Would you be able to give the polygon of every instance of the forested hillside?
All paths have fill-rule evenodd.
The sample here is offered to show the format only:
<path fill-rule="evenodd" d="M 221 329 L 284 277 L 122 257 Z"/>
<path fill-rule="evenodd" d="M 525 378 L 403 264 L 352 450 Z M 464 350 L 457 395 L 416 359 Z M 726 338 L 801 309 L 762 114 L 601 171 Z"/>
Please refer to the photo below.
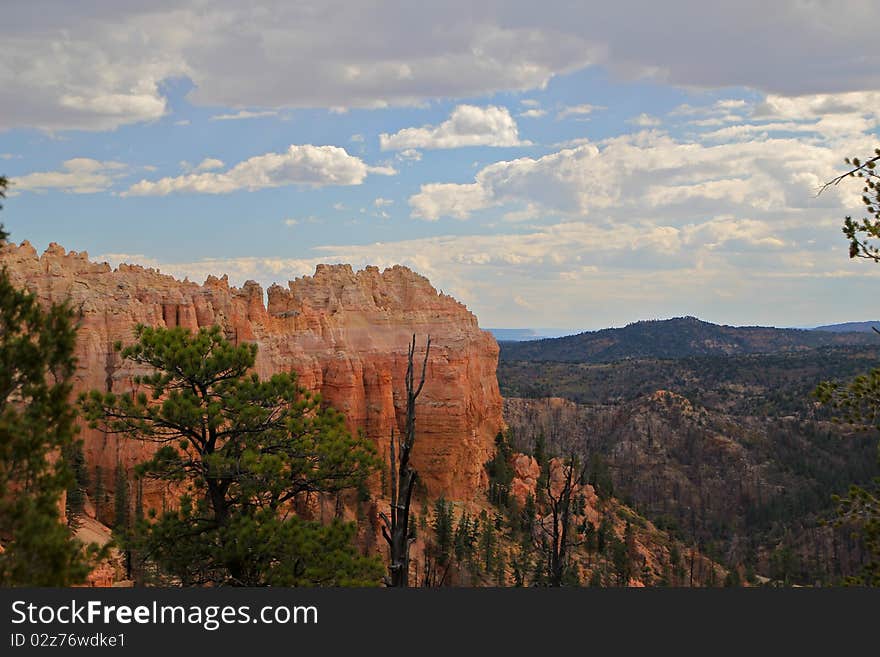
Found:
<path fill-rule="evenodd" d="M 665 320 L 641 321 L 619 328 L 611 328 L 564 337 L 515 343 L 501 342 L 501 360 L 523 360 L 598 363 L 630 358 L 680 358 L 700 356 L 796 352 L 820 347 L 849 345 L 876 346 L 880 343 L 880 336 L 872 332 L 831 332 L 812 330 L 721 326 L 690 317 Z"/>

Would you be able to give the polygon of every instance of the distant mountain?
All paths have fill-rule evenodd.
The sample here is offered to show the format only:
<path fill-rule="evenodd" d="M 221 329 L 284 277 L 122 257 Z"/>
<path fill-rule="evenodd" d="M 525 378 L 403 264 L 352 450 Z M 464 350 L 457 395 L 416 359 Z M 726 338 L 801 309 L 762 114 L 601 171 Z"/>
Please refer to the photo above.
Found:
<path fill-rule="evenodd" d="M 533 329 L 526 328 L 522 329 L 498 328 L 489 328 L 487 329 L 495 337 L 497 341 L 514 341 L 512 342 L 540 339 L 541 336 Z"/>
<path fill-rule="evenodd" d="M 639 321 L 622 328 L 605 329 L 558 338 L 501 344 L 501 360 L 519 360 L 597 363 L 632 358 L 681 358 L 697 356 L 730 355 L 791 352 L 839 345 L 877 346 L 880 337 L 871 332 L 846 332 L 760 327 L 736 327 L 709 323 L 693 317 L 682 317 L 666 320 Z"/>
<path fill-rule="evenodd" d="M 880 321 L 864 321 L 862 322 L 850 322 L 816 327 L 812 330 L 838 333 L 847 332 L 855 332 L 874 333 L 874 328 L 880 329 Z"/>
<path fill-rule="evenodd" d="M 570 335 L 574 332 L 570 330 L 548 328 L 487 328 L 499 342 L 506 341 L 512 342 L 527 341 L 548 338 L 552 338 Z"/>

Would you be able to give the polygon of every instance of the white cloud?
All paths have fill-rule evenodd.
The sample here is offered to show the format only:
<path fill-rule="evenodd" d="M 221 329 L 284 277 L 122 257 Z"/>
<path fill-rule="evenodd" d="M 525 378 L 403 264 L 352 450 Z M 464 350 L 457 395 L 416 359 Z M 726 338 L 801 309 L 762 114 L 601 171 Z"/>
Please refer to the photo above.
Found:
<path fill-rule="evenodd" d="M 580 137 L 563 141 L 552 145 L 553 148 L 570 148 L 588 144 L 593 141 L 586 137 Z"/>
<path fill-rule="evenodd" d="M 545 109 L 534 108 L 521 112 L 518 116 L 525 118 L 540 118 L 546 115 L 548 113 Z"/>
<path fill-rule="evenodd" d="M 536 99 L 528 98 L 520 100 L 520 104 L 524 106 L 534 108 L 539 107 L 541 103 Z"/>
<path fill-rule="evenodd" d="M 529 143 L 520 140 L 516 123 L 507 108 L 495 106 L 478 107 L 471 105 L 459 105 L 452 112 L 449 119 L 436 126 L 427 125 L 417 128 L 406 128 L 394 134 L 383 133 L 379 136 L 381 150 L 430 149 L 458 148 L 468 146 L 487 146 L 504 147 L 525 145 Z"/>
<path fill-rule="evenodd" d="M 738 123 L 748 120 L 748 113 L 753 109 L 750 103 L 742 99 L 733 99 L 729 98 L 718 100 L 709 105 L 694 106 L 686 103 L 678 106 L 667 114 L 673 117 L 686 117 L 687 124 L 692 127 L 699 128 L 717 127 L 732 123 Z"/>
<path fill-rule="evenodd" d="M 635 117 L 627 120 L 627 122 L 638 127 L 655 127 L 661 125 L 661 120 L 644 112 Z"/>
<path fill-rule="evenodd" d="M 409 203 L 412 208 L 412 216 L 435 222 L 442 216 L 448 216 L 460 219 L 468 219 L 473 212 L 491 206 L 491 201 L 487 197 L 485 189 L 479 184 L 453 184 L 432 183 L 421 186 L 420 192 L 410 197 Z"/>
<path fill-rule="evenodd" d="M 606 109 L 605 107 L 589 104 L 579 104 L 581 105 L 567 106 L 563 107 L 557 114 L 557 119 L 564 119 L 573 116 L 577 116 L 581 117 L 586 116 L 598 110 Z"/>
<path fill-rule="evenodd" d="M 541 210 L 539 206 L 532 203 L 528 203 L 521 209 L 509 211 L 503 215 L 503 219 L 508 222 L 519 222 L 536 219 L 540 216 Z"/>
<path fill-rule="evenodd" d="M 704 316 L 707 308 L 773 323 L 791 324 L 813 312 L 809 294 L 803 308 L 793 298 L 795 286 L 818 277 L 865 282 L 865 290 L 875 285 L 880 273 L 854 265 L 846 259 L 845 246 L 830 252 L 826 242 L 807 244 L 814 234 L 801 221 L 753 219 L 726 214 L 678 226 L 656 221 L 631 219 L 630 223 L 597 225 L 581 221 L 567 221 L 508 234 L 474 235 L 451 235 L 359 245 L 319 245 L 299 258 L 231 258 L 168 263 L 149 258 L 122 254 L 99 256 L 112 262 L 136 261 L 179 277 L 202 280 L 209 274 L 228 273 L 234 285 L 253 278 L 265 286 L 311 273 L 317 263 L 346 262 L 358 269 L 370 263 L 383 268 L 401 263 L 427 276 L 437 287 L 467 303 L 479 315 L 482 325 L 501 325 L 515 319 L 535 322 L 551 313 L 565 326 L 575 326 L 586 317 L 598 327 L 618 321 L 696 312 Z M 725 303 L 713 306 L 722 294 Z"/>
<path fill-rule="evenodd" d="M 729 216 L 721 216 L 700 224 L 692 224 L 684 227 L 682 231 L 683 243 L 687 245 L 699 245 L 709 250 L 713 250 L 726 246 L 732 246 L 742 248 L 783 249 L 788 246 L 785 241 L 779 237 L 780 231 L 772 223 L 750 219 L 741 219 Z"/>
<path fill-rule="evenodd" d="M 409 148 L 410 149 L 405 149 L 396 153 L 395 158 L 400 161 L 411 162 L 416 162 L 421 160 L 422 156 L 421 152 L 415 149 Z"/>
<path fill-rule="evenodd" d="M 374 206 L 378 208 L 386 207 L 391 205 L 395 202 L 391 199 L 379 197 L 374 200 Z"/>
<path fill-rule="evenodd" d="M 131 196 L 155 195 L 162 196 L 177 192 L 219 194 L 242 190 L 252 191 L 260 189 L 290 185 L 302 185 L 316 187 L 331 185 L 360 185 L 368 174 L 392 175 L 396 173 L 393 168 L 369 166 L 360 159 L 347 153 L 345 149 L 334 146 L 305 145 L 291 145 L 284 153 L 271 153 L 255 156 L 241 162 L 225 172 L 211 172 L 191 173 L 176 177 L 168 177 L 155 181 L 143 180 L 131 186 L 124 195 Z"/>
<path fill-rule="evenodd" d="M 25 126 L 49 129 L 110 129 L 128 123 L 154 120 L 168 113 L 166 81 L 188 77 L 193 85 L 189 100 L 209 107 L 260 107 L 269 110 L 287 107 L 382 107 L 420 104 L 437 98 L 470 98 L 543 88 L 553 77 L 591 65 L 604 65 L 617 76 L 632 79 L 645 77 L 687 87 L 749 87 L 787 96 L 880 89 L 880 55 L 864 45 L 873 43 L 874 27 L 880 20 L 880 5 L 864 1 L 835 10 L 826 3 L 779 0 L 768 14 L 766 1 L 750 0 L 726 4 L 673 1 L 648 5 L 630 0 L 599 6 L 589 3 L 535 3 L 524 0 L 478 5 L 462 0 L 451 0 L 403 13 L 395 2 L 378 2 L 356 7 L 339 0 L 289 2 L 265 0 L 256 8 L 230 0 L 165 2 L 130 1 L 109 6 L 97 0 L 43 0 L 35 11 L 32 3 L 6 3 L 0 34 L 5 56 L 0 68 L 0 129 Z M 633 19 L 651 28 L 633 38 Z"/>
<path fill-rule="evenodd" d="M 843 146 L 804 142 L 800 140 L 763 137 L 752 141 L 711 144 L 676 140 L 662 133 L 644 132 L 610 139 L 600 144 L 585 143 L 537 158 L 526 157 L 493 163 L 478 171 L 473 183 L 428 183 L 409 199 L 413 217 L 435 220 L 443 216 L 466 219 L 477 211 L 494 207 L 527 204 L 546 213 L 580 218 L 601 211 L 601 216 L 615 215 L 627 221 L 634 211 L 640 215 L 663 216 L 665 212 L 682 220 L 704 212 L 721 203 L 761 212 L 786 212 L 793 209 L 829 203 L 831 198 L 815 199 L 815 192 L 823 181 L 833 176 L 841 152 L 862 152 L 871 142 L 869 138 Z"/>
<path fill-rule="evenodd" d="M 204 158 L 202 162 L 195 167 L 195 171 L 207 171 L 222 168 L 224 165 L 223 161 L 215 158 Z"/>
<path fill-rule="evenodd" d="M 775 94 L 769 94 L 755 107 L 754 114 L 755 118 L 791 119 L 796 120 L 821 118 L 830 115 L 875 115 L 880 109 L 880 91 L 806 95 L 787 97 Z"/>
<path fill-rule="evenodd" d="M 288 218 L 284 220 L 284 224 L 289 227 L 292 227 L 297 225 L 300 223 L 298 219 L 292 218 Z"/>
<path fill-rule="evenodd" d="M 351 142 L 360 143 L 364 142 L 365 138 L 363 134 L 358 133 L 351 135 L 350 140 Z"/>
<path fill-rule="evenodd" d="M 34 172 L 14 177 L 9 192 L 13 194 L 25 191 L 37 192 L 58 191 L 79 194 L 86 194 L 102 192 L 108 190 L 127 167 L 122 163 L 114 161 L 100 161 L 89 158 L 74 158 L 63 162 L 61 170 L 53 171 Z"/>
<path fill-rule="evenodd" d="M 274 110 L 260 110 L 256 111 L 248 110 L 241 110 L 234 113 L 227 113 L 211 116 L 211 120 L 242 120 L 277 116 L 278 112 Z"/>

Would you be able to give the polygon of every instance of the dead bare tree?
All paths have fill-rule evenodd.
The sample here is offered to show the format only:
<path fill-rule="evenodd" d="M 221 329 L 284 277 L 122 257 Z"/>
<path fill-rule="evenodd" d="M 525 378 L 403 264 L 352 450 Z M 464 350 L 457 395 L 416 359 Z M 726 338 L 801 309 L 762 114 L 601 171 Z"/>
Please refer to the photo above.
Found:
<path fill-rule="evenodd" d="M 578 491 L 586 481 L 586 466 L 581 467 L 579 458 L 573 452 L 563 464 L 564 472 L 563 484 L 557 495 L 553 491 L 552 478 L 549 471 L 545 477 L 545 492 L 547 500 L 548 513 L 542 515 L 538 523 L 545 536 L 548 581 L 550 586 L 557 587 L 562 586 L 568 566 L 570 551 L 584 542 L 579 538 L 581 532 L 574 525 L 575 516 L 583 510 L 577 498 Z"/>
<path fill-rule="evenodd" d="M 428 336 L 419 384 L 415 387 L 414 357 L 417 336 L 413 335 L 408 354 L 408 362 L 405 380 L 407 397 L 405 429 L 403 440 L 396 439 L 392 429 L 390 445 L 390 470 L 391 488 L 390 519 L 385 513 L 379 513 L 383 524 L 382 533 L 389 546 L 390 555 L 389 574 L 384 580 L 388 587 L 407 587 L 409 576 L 409 550 L 414 538 L 409 525 L 411 500 L 417 478 L 417 473 L 410 464 L 410 458 L 415 439 L 415 405 L 425 383 L 426 370 L 431 344 L 430 336 Z"/>

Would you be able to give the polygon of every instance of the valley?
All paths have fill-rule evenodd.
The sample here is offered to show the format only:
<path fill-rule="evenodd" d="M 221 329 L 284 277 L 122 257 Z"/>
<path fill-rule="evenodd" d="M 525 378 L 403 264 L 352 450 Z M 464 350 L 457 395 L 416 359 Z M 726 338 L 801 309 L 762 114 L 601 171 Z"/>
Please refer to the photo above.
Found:
<path fill-rule="evenodd" d="M 834 528 L 832 495 L 844 495 L 851 484 L 866 485 L 877 475 L 877 434 L 834 422 L 834 413 L 812 395 L 821 380 L 848 380 L 872 368 L 880 356 L 873 333 L 818 334 L 770 329 L 720 327 L 687 319 L 641 324 L 610 332 L 614 343 L 603 354 L 617 353 L 619 358 L 596 363 L 592 334 L 532 343 L 502 343 L 499 377 L 511 442 L 525 451 L 542 439 L 557 452 L 574 451 L 604 463 L 616 495 L 672 534 L 699 546 L 720 563 L 777 580 L 801 584 L 834 583 L 858 570 L 865 555 L 846 527 Z M 759 353 L 705 355 L 710 337 L 720 335 L 739 351 L 763 350 Z M 684 338 L 680 329 L 683 322 L 693 330 Z"/>

